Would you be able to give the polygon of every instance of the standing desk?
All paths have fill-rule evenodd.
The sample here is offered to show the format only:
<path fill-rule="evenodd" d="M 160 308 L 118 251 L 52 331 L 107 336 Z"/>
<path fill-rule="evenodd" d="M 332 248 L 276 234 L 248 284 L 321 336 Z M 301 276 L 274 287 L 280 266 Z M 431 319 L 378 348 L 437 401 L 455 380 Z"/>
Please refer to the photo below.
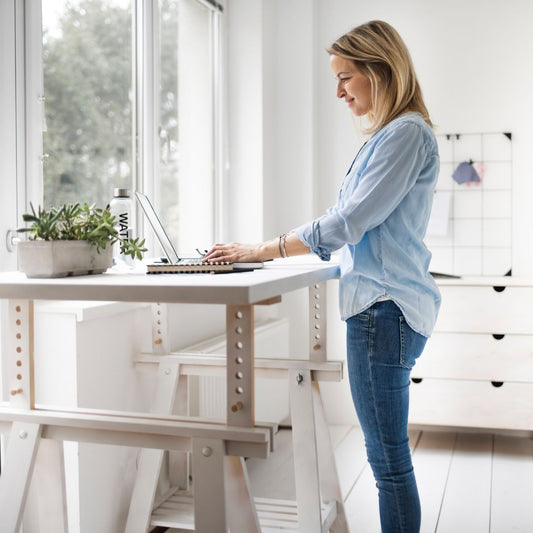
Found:
<path fill-rule="evenodd" d="M 5 533 L 18 533 L 40 438 L 142 447 L 146 459 L 140 461 L 126 528 L 127 533 L 148 530 L 158 468 L 163 450 L 187 451 L 191 454 L 193 474 L 193 495 L 190 505 L 192 517 L 187 527 L 201 533 L 249 533 L 262 531 L 257 505 L 250 492 L 244 457 L 267 457 L 271 448 L 272 430 L 255 422 L 253 400 L 256 369 L 283 371 L 288 379 L 293 431 L 297 514 L 287 521 L 286 530 L 306 532 L 348 532 L 333 455 L 318 386 L 319 379 L 338 381 L 342 378 L 342 362 L 327 362 L 326 343 L 326 281 L 338 276 L 338 265 L 305 259 L 300 262 L 274 261 L 263 269 L 250 272 L 213 275 L 148 275 L 141 273 L 116 273 L 55 279 L 29 279 L 17 272 L 0 274 L 0 298 L 8 300 L 8 351 L 2 355 L 3 371 L 7 376 L 9 403 L 0 407 L 0 428 L 9 435 L 0 482 L 0 515 Z M 149 302 L 153 304 L 153 355 L 159 366 L 160 386 L 151 413 L 131 413 L 101 410 L 45 408 L 35 404 L 33 366 L 33 300 L 51 300 Z M 260 361 L 254 358 L 254 306 L 279 299 L 282 294 L 307 287 L 309 291 L 309 358 Z M 171 355 L 166 342 L 161 305 L 170 303 L 221 304 L 226 305 L 226 329 L 227 353 L 224 361 L 210 359 L 207 363 L 201 357 Z M 203 364 L 225 366 L 227 390 L 226 421 L 216 421 L 173 415 L 169 406 L 175 397 L 179 374 L 186 367 L 197 367 Z M 290 514 L 284 506 L 277 510 L 286 517 Z"/>

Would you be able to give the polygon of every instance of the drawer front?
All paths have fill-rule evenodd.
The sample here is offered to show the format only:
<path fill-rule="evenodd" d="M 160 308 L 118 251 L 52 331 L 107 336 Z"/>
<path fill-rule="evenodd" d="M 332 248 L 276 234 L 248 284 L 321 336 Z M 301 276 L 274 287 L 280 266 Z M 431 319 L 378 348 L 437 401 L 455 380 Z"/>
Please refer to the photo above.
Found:
<path fill-rule="evenodd" d="M 412 376 L 420 378 L 426 377 L 494 381 L 506 381 L 533 383 L 533 336 L 523 335 L 464 334 L 446 333 L 434 333 L 427 343 L 424 351 L 412 371 Z"/>
<path fill-rule="evenodd" d="M 507 383 L 497 389 L 487 382 L 459 381 L 432 379 L 425 379 L 420 383 L 416 384 L 412 383 L 410 389 L 410 413 L 409 422 L 413 424 L 481 428 L 490 428 L 533 431 L 533 385 L 517 383 Z"/>
<path fill-rule="evenodd" d="M 435 331 L 455 332 L 533 334 L 533 287 L 506 287 L 499 292 L 490 286 L 441 286 L 442 303 Z"/>

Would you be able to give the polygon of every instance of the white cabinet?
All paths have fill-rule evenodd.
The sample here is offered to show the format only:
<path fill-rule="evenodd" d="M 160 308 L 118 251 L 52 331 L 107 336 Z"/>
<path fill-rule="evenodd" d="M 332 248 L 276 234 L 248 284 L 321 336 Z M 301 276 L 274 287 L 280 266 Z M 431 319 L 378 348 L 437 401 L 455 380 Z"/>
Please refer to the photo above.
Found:
<path fill-rule="evenodd" d="M 439 280 L 442 297 L 441 309 L 434 333 L 428 341 L 426 349 L 412 371 L 410 422 L 416 424 L 463 427 L 526 430 L 533 430 L 533 280 L 509 277 L 487 278 L 483 277 Z"/>

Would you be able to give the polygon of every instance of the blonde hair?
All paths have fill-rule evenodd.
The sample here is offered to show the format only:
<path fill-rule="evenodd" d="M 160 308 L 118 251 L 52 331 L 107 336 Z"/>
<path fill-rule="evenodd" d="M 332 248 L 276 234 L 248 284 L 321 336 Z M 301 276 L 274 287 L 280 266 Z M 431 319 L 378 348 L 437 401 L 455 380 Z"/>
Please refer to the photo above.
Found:
<path fill-rule="evenodd" d="M 423 99 L 422 94 L 408 49 L 400 36 L 392 26 L 383 21 L 376 20 L 360 25 L 338 38 L 327 50 L 330 55 L 335 55 L 354 62 L 357 67 L 368 76 L 371 86 L 372 110 L 367 114 L 371 125 L 366 129 L 366 133 L 372 133 L 378 130 L 395 118 L 406 112 L 419 112 L 430 126 L 433 126 Z"/>

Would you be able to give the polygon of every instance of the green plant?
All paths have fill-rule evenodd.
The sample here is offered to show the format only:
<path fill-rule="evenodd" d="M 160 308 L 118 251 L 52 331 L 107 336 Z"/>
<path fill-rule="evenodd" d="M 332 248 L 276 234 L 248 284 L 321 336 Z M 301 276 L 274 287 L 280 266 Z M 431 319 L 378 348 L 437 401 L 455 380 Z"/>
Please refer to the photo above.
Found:
<path fill-rule="evenodd" d="M 132 238 L 123 239 L 119 236 L 115 226 L 115 218 L 110 212 L 108 206 L 104 209 L 86 204 L 65 204 L 59 208 L 53 207 L 46 209 L 39 206 L 36 213 L 34 206 L 30 203 L 31 213 L 26 213 L 22 215 L 24 222 L 32 224 L 28 227 L 16 229 L 20 232 L 28 232 L 30 240 L 85 240 L 96 246 L 98 252 L 107 246 L 119 241 L 121 252 L 134 258 L 141 259 L 147 250 L 144 246 L 146 239 Z"/>

